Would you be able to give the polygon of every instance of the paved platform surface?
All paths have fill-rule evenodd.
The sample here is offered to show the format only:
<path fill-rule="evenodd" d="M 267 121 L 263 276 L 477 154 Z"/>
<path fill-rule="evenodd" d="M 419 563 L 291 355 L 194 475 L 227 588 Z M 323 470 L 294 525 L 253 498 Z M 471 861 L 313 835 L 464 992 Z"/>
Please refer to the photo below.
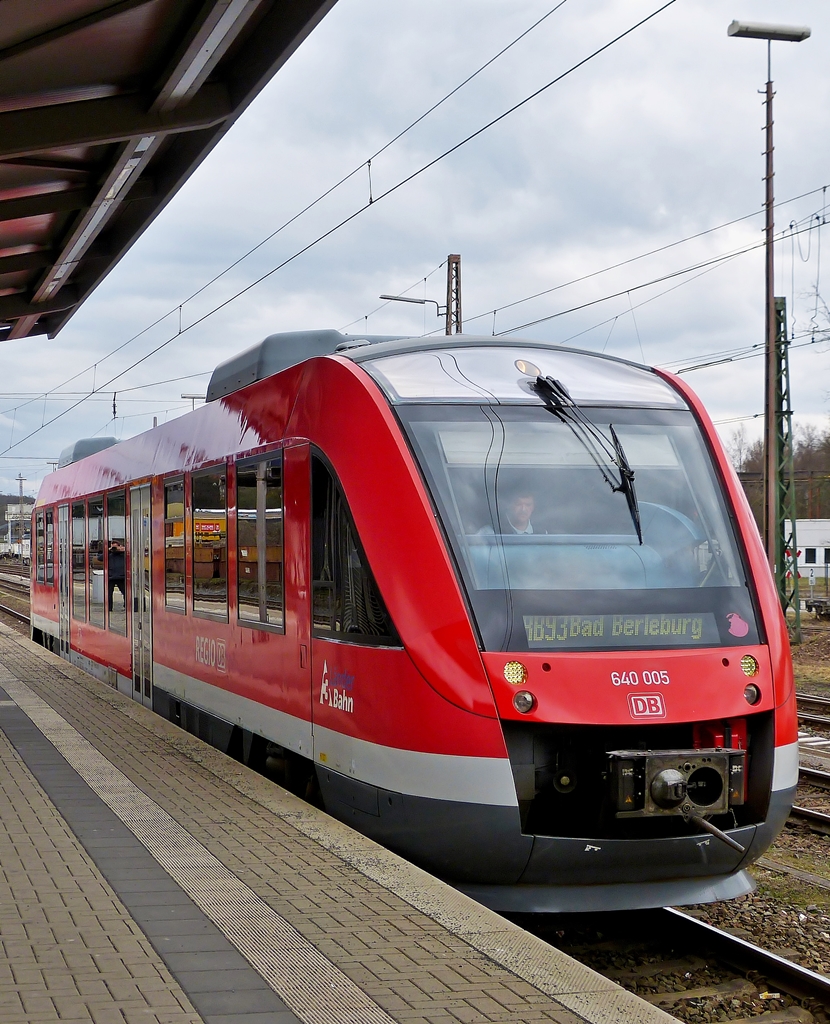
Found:
<path fill-rule="evenodd" d="M 407 862 L 346 827 L 17 634 L 0 625 L 0 1021 L 4 1024 L 199 1024 L 454 1024 L 460 1022 L 665 1024 L 669 1017 Z"/>

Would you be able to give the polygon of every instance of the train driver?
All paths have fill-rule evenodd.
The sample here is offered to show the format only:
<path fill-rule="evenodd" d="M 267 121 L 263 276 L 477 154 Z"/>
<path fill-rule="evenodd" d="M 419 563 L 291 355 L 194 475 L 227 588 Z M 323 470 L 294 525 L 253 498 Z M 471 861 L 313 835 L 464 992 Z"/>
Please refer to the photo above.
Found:
<path fill-rule="evenodd" d="M 532 488 L 518 481 L 515 485 L 505 488 L 499 496 L 498 503 L 498 533 L 505 535 L 531 535 L 535 532 L 532 523 L 532 517 L 535 510 L 535 498 Z M 488 525 L 477 531 L 481 535 L 492 534 L 496 532 L 492 525 Z"/>
<path fill-rule="evenodd" d="M 517 488 L 511 492 L 508 492 L 508 496 L 501 509 L 502 520 L 506 517 L 507 523 L 502 522 L 501 533 L 526 534 L 533 534 L 534 530 L 531 519 L 535 509 L 535 497 L 528 488 Z"/>

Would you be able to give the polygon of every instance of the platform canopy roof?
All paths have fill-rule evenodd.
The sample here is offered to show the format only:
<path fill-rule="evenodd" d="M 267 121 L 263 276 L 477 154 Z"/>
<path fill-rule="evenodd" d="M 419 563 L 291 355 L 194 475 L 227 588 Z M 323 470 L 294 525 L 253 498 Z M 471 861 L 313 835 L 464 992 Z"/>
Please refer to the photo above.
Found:
<path fill-rule="evenodd" d="M 42 334 L 55 335 L 337 0 L 0 0 L 0 340 Z"/>

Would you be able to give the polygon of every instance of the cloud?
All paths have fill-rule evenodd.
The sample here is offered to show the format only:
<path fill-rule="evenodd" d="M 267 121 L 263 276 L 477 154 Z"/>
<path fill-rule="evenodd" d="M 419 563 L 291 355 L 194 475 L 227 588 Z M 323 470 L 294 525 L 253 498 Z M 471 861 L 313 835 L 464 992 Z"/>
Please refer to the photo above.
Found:
<path fill-rule="evenodd" d="M 2 489 L 37 455 L 54 455 L 81 435 L 111 432 L 111 392 L 39 430 L 69 399 L 21 406 L 20 395 L 54 385 L 90 363 L 98 366 L 66 389 L 80 391 L 108 379 L 169 338 L 171 344 L 109 387 L 119 393 L 116 431 L 127 436 L 188 405 L 178 395 L 202 389 L 214 364 L 273 331 L 343 326 L 377 308 L 379 294 L 416 285 L 451 252 L 462 253 L 463 307 L 471 331 L 491 332 L 493 309 L 762 208 L 762 88 L 767 73 L 764 43 L 726 38 L 730 17 L 811 24 L 814 37 L 801 44 L 775 44 L 776 196 L 782 200 L 830 182 L 830 83 L 826 71 L 830 10 L 819 0 L 736 0 L 728 12 L 714 0 L 683 0 L 392 195 L 197 327 L 178 337 L 178 311 L 110 359 L 104 355 L 170 310 L 376 150 L 554 5 L 553 1 L 441 0 L 341 0 L 59 336 L 3 344 L 8 391 L 0 401 L 0 444 L 31 430 L 39 431 L 0 465 Z M 763 341 L 763 257 L 758 249 L 667 292 L 678 280 L 638 290 L 641 283 L 761 240 L 762 216 L 496 314 L 499 331 L 631 288 L 628 294 L 537 325 L 525 334 L 658 363 L 672 363 Z M 566 5 L 372 164 L 375 197 L 659 6 L 657 0 L 569 0 Z M 181 310 L 186 327 L 366 203 L 369 185 L 365 169 Z M 716 419 L 755 414 L 762 409 L 762 359 L 699 370 L 688 376 Z M 794 305 L 797 330 L 809 330 L 820 245 L 816 229 L 798 245 L 778 245 L 778 286 Z M 820 418 L 827 414 L 827 345 L 792 352 L 793 398 L 797 416 Z M 373 333 L 431 330 L 438 323 L 422 309 L 391 304 L 365 322 Z M 821 193 L 779 209 L 779 227 L 821 211 Z M 200 378 L 129 393 L 129 387 L 201 372 Z M 426 294 L 443 302 L 444 284 L 440 271 L 427 281 Z"/>

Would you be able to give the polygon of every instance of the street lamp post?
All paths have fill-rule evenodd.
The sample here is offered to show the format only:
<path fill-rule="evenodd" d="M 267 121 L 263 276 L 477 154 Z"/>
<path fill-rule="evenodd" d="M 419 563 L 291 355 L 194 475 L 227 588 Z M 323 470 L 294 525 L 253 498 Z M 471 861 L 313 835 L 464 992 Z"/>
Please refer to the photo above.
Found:
<path fill-rule="evenodd" d="M 436 305 L 436 316 L 445 318 L 445 335 L 460 334 L 462 331 L 461 298 L 461 256 L 457 254 L 450 254 L 447 258 L 447 302 L 443 307 L 435 300 L 385 294 L 379 296 L 382 300 L 404 302 L 421 305 L 432 304 Z"/>
<path fill-rule="evenodd" d="M 779 535 L 779 492 L 780 454 L 778 450 L 778 425 L 776 421 L 776 411 L 780 404 L 778 399 L 777 344 L 778 321 L 774 289 L 773 94 L 771 75 L 771 41 L 799 42 L 809 37 L 812 31 L 806 27 L 775 25 L 734 21 L 728 27 L 728 35 L 741 38 L 765 39 L 768 44 L 767 64 L 768 68 L 765 102 L 766 106 L 765 235 L 765 393 L 764 417 L 765 429 L 765 472 L 764 537 L 766 550 L 771 569 L 778 580 L 783 556 Z"/>

